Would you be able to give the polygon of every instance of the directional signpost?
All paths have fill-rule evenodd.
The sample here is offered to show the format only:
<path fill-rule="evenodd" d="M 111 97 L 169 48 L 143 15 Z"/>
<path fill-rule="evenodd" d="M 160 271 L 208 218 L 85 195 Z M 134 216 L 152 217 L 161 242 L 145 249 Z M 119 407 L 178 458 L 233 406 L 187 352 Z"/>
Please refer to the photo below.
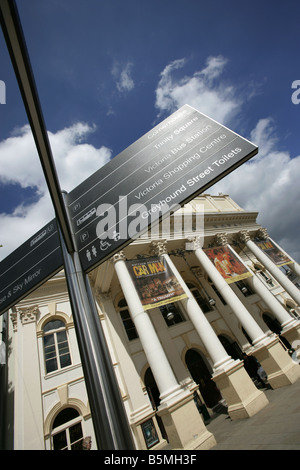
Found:
<path fill-rule="evenodd" d="M 54 219 L 34 235 L 0 263 L 0 315 L 6 311 L 60 270 L 63 268 L 63 260 L 61 250 L 60 240 L 55 219 Z"/>
<path fill-rule="evenodd" d="M 64 266 L 77 338 L 93 422 L 98 449 L 132 450 L 134 446 L 130 429 L 111 361 L 98 313 L 91 291 L 87 274 L 83 273 L 75 250 L 66 208 L 57 175 L 33 74 L 17 8 L 14 0 L 0 0 L 0 21 L 17 79 L 49 191 L 54 207 L 62 249 Z M 43 258 L 33 267 L 37 270 L 29 273 L 35 278 L 39 275 L 39 267 L 43 273 L 41 265 Z M 10 296 L 9 287 L 5 282 L 3 298 Z M 25 267 L 22 271 L 24 284 L 32 278 L 25 277 L 27 272 Z M 3 280 L 5 280 L 5 275 L 9 262 L 4 260 Z M 11 275 L 11 287 L 16 286 L 14 276 Z M 21 295 L 13 299 L 15 303 L 23 297 Z M 4 424 L 0 423 L 0 432 L 3 432 Z M 54 269 L 51 274 L 56 274 Z"/>
<path fill-rule="evenodd" d="M 84 270 L 89 271 L 126 245 L 135 237 L 145 231 L 151 223 L 167 213 L 172 206 L 182 206 L 256 154 L 258 150 L 252 143 L 191 107 L 185 105 L 122 152 L 69 193 L 68 198 L 69 213 L 81 262 Z"/>
<path fill-rule="evenodd" d="M 133 238 L 146 230 L 151 223 L 169 212 L 172 208 L 182 206 L 257 153 L 258 149 L 255 145 L 189 106 L 185 105 L 142 137 L 79 185 L 66 196 L 71 228 L 77 246 L 82 269 L 86 273 L 131 242 Z M 46 226 L 0 263 L 0 312 L 2 313 L 63 267 L 56 218 Z"/>

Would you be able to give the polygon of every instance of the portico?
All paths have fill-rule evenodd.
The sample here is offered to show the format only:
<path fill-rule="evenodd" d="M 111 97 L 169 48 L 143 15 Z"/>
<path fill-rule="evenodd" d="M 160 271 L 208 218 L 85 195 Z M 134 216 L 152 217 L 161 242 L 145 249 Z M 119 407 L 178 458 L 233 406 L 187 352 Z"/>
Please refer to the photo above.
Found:
<path fill-rule="evenodd" d="M 251 275 L 244 281 L 256 300 L 253 306 L 260 305 L 261 299 L 268 310 L 282 325 L 282 334 L 292 331 L 297 331 L 298 322 L 285 308 L 256 274 L 252 264 L 243 260 L 235 250 L 234 240 L 241 242 L 240 231 L 223 232 L 207 237 L 192 236 L 185 238 L 149 240 L 144 236 L 115 256 L 113 266 L 138 337 L 146 363 L 141 369 L 141 379 L 146 366 L 150 368 L 159 391 L 159 403 L 156 414 L 163 419 L 165 432 L 174 438 L 177 446 L 190 446 L 192 441 L 182 433 L 180 415 L 194 416 L 195 408 L 192 398 L 195 389 L 203 402 L 200 390 L 185 368 L 185 353 L 179 351 L 195 351 L 203 357 L 208 366 L 211 378 L 215 383 L 226 405 L 231 419 L 249 418 L 269 404 L 263 390 L 257 388 L 246 371 L 241 356 L 233 358 L 219 339 L 219 335 L 227 336 L 240 350 L 256 357 L 266 371 L 269 384 L 274 388 L 294 383 L 300 377 L 298 365 L 294 363 L 276 335 L 270 332 L 261 317 L 257 318 L 247 304 L 236 291 L 236 286 L 228 284 L 205 254 L 202 246 L 229 246 L 241 262 L 245 264 Z M 126 260 L 147 258 L 154 255 L 159 256 L 166 260 L 186 294 L 187 298 L 174 303 L 175 311 L 180 311 L 185 321 L 175 324 L 172 331 L 167 320 L 160 319 L 163 312 L 156 308 L 145 311 L 127 270 Z M 208 312 L 204 313 L 189 286 L 191 277 L 203 299 L 213 286 L 217 295 L 223 299 L 224 305 L 219 300 Z M 204 448 L 213 444 L 214 437 L 207 435 L 206 430 L 197 419 L 190 429 L 198 429 L 197 436 L 202 435 Z M 177 250 L 185 252 L 185 258 L 191 260 L 187 267 L 178 257 L 169 256 Z M 201 283 L 195 283 L 195 270 L 201 273 Z M 247 333 L 250 343 L 243 339 L 243 331 Z M 174 337 L 172 333 L 176 329 L 180 332 L 178 337 Z M 110 273 L 111 283 L 115 285 L 114 274 Z M 138 434 L 139 423 L 132 424 Z M 104 276 L 106 288 L 108 289 L 108 278 Z"/>

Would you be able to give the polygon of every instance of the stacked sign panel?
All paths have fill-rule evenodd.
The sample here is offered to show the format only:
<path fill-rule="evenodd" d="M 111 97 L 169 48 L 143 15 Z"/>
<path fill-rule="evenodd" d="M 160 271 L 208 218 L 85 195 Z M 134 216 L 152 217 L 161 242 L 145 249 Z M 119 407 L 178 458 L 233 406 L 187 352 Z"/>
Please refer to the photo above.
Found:
<path fill-rule="evenodd" d="M 56 219 L 54 219 L 46 225 L 11 254 L 4 259 L 0 264 L 0 312 L 2 313 L 19 301 L 57 272 L 63 267 L 63 261 Z"/>
<path fill-rule="evenodd" d="M 120 249 L 134 238 L 144 232 L 151 223 L 163 215 L 183 205 L 257 153 L 257 147 L 232 131 L 187 105 L 185 105 L 110 161 L 70 193 L 68 199 L 69 211 L 73 230 L 83 268 L 88 271 Z"/>

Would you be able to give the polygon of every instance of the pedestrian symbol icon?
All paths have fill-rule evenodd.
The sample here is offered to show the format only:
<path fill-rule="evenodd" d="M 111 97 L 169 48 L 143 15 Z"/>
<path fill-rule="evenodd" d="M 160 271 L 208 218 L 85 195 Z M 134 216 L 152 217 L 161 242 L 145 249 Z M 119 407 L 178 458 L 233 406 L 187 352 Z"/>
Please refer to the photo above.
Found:
<path fill-rule="evenodd" d="M 88 248 L 86 251 L 86 256 L 89 262 L 92 260 L 92 254 L 96 259 L 97 255 L 97 250 L 95 246 L 93 245 L 91 248 L 91 252 Z"/>

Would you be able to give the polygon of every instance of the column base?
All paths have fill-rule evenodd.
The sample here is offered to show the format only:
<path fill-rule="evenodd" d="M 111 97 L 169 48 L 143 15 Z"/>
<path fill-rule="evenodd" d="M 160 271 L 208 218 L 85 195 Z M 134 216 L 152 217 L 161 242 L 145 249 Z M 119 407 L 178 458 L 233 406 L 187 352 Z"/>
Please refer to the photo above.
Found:
<path fill-rule="evenodd" d="M 269 383 L 273 389 L 279 388 L 294 383 L 300 379 L 300 366 L 292 360 L 287 351 L 282 346 L 279 341 L 278 336 L 268 343 L 261 347 L 252 351 L 251 354 L 255 356 L 267 373 Z"/>
<path fill-rule="evenodd" d="M 207 450 L 216 445 L 216 441 L 212 433 L 207 430 L 197 409 L 192 394 L 188 393 L 178 401 L 174 401 L 168 405 L 160 405 L 158 409 L 158 413 L 162 418 L 165 429 L 168 436 L 170 445 L 174 451 L 175 449 L 196 450 Z"/>
<path fill-rule="evenodd" d="M 300 345 L 300 325 L 300 321 L 293 325 L 292 327 L 285 330 L 284 328 L 281 333 L 284 336 L 294 349 L 298 349 Z M 299 343 L 293 346 L 293 342 L 296 342 L 294 341 L 298 341 Z"/>
<path fill-rule="evenodd" d="M 235 361 L 235 365 L 229 369 L 217 372 L 212 376 L 228 406 L 228 412 L 232 420 L 244 419 L 253 416 L 266 406 L 269 402 L 264 393 L 256 388 L 256 387 L 244 368 L 242 361 Z"/>

